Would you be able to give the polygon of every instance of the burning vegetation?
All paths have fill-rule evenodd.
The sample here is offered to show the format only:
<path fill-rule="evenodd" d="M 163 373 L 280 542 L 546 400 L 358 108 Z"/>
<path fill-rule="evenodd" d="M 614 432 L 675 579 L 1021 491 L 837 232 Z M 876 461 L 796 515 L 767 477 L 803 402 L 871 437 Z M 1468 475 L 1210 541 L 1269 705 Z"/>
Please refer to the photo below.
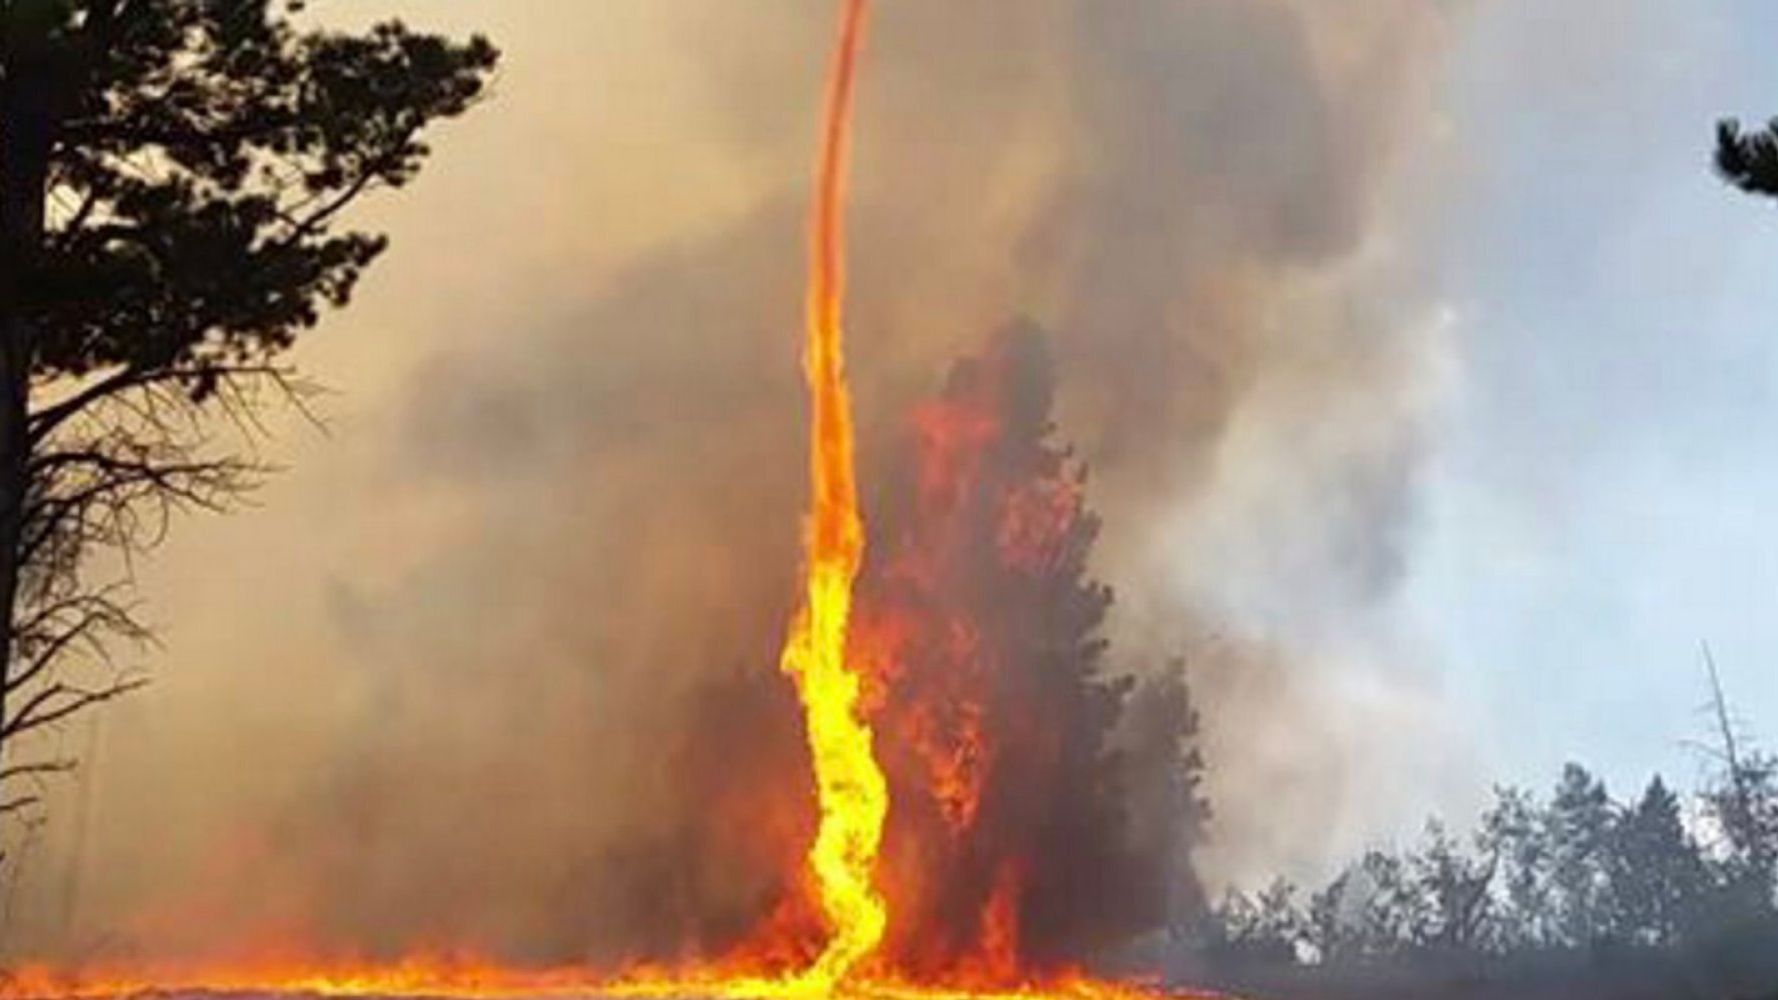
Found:
<path fill-rule="evenodd" d="M 862 585 L 861 629 L 889 695 L 879 714 L 882 751 L 893 794 L 886 877 L 894 914 L 889 949 L 897 961 L 926 975 L 961 966 L 1001 975 L 1062 967 L 1084 955 L 1099 954 L 1167 921 L 1170 902 L 1194 891 L 1190 868 L 1160 845 L 1193 843 L 1202 811 L 1192 786 L 1195 762 L 1187 747 L 1194 721 L 1182 687 L 1111 675 L 1102 628 L 1113 595 L 1087 576 L 1086 562 L 1099 526 L 1085 505 L 1086 470 L 1052 440 L 1052 365 L 1037 330 L 1015 326 L 996 335 L 980 355 L 957 363 L 939 393 L 913 411 L 899 474 L 890 475 L 881 503 L 876 556 Z M 1179 779 L 1169 795 L 1142 788 L 1134 761 L 1153 762 Z M 1128 807 L 1135 800 L 1153 803 L 1165 828 L 1137 838 Z M 1134 725 L 1130 704 L 1169 701 L 1169 710 Z M 1141 727 L 1144 753 L 1125 753 Z"/>
<path fill-rule="evenodd" d="M 773 901 L 728 941 L 680 941 L 718 958 L 660 965 L 635 960 L 616 973 L 524 969 L 450 952 L 392 962 L 307 960 L 270 949 L 252 962 L 184 967 L 147 962 L 109 969 L 25 969 L 6 987 L 9 996 L 105 996 L 156 990 L 301 990 L 333 994 L 707 996 L 732 997 L 855 995 L 906 998 L 1067 995 L 1086 998 L 1136 996 L 1142 988 L 1090 978 L 1081 962 L 1168 918 L 1174 886 L 1196 885 L 1178 853 L 1153 848 L 1188 843 L 1202 814 L 1187 742 L 1195 719 L 1179 685 L 1143 690 L 1106 674 L 1101 628 L 1112 594 L 1085 574 L 1098 523 L 1087 511 L 1085 467 L 1052 440 L 1052 374 L 1040 334 L 1011 328 L 953 368 L 941 391 L 915 408 L 905 430 L 899 464 L 876 497 L 881 520 L 868 534 L 861 507 L 844 347 L 846 164 L 867 1 L 845 0 L 822 129 L 811 221 L 804 368 L 809 401 L 809 511 L 804 524 L 800 595 L 780 661 L 798 696 L 805 754 L 778 758 L 802 765 L 750 788 L 744 808 L 781 807 L 791 821 L 757 824 L 760 832 L 801 835 L 807 854 L 763 881 Z M 1132 834 L 1123 794 L 1135 775 L 1118 752 L 1126 706 L 1135 697 L 1173 704 L 1158 716 L 1173 796 L 1145 840 Z M 783 862 L 790 836 L 761 855 Z"/>

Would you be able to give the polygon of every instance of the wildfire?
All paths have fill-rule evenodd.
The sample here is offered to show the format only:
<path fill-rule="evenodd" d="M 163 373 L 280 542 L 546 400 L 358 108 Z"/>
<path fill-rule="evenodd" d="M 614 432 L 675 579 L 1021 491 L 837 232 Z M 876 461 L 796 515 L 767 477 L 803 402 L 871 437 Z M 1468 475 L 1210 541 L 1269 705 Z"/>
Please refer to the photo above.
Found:
<path fill-rule="evenodd" d="M 113 971 L 89 968 L 77 976 L 40 966 L 14 970 L 4 983 L 4 997 L 67 1000 L 112 1000 L 123 997 L 168 997 L 181 994 L 238 995 L 284 994 L 344 998 L 435 998 L 439 1000 L 583 1000 L 590 997 L 645 1000 L 704 997 L 720 1000 L 763 1000 L 810 995 L 798 991 L 807 977 L 775 978 L 724 974 L 715 970 L 671 973 L 646 969 L 606 978 L 577 967 L 520 971 L 492 961 L 460 956 L 415 956 L 393 964 L 365 963 L 251 962 L 225 969 L 143 968 Z M 1159 1000 L 1214 1000 L 1216 994 L 1168 994 L 1139 984 L 1112 982 L 1072 974 L 1041 983 L 1001 988 L 974 986 L 968 982 L 927 984 L 888 978 L 847 980 L 824 995 L 853 1000 Z"/>
<path fill-rule="evenodd" d="M 812 224 L 805 366 L 811 401 L 811 510 L 806 527 L 805 605 L 797 615 L 783 653 L 782 670 L 794 678 L 803 703 L 818 799 L 819 823 L 808 861 L 830 936 L 820 956 L 794 981 L 797 989 L 826 994 L 882 941 L 888 910 L 873 881 L 888 807 L 887 781 L 875 757 L 872 731 L 861 715 L 862 676 L 847 663 L 847 644 L 854 583 L 863 558 L 864 532 L 857 499 L 852 418 L 843 354 L 844 255 L 844 186 L 854 88 L 866 0 L 847 0 L 827 99 Z"/>
<path fill-rule="evenodd" d="M 0 981 L 0 998 L 99 998 L 186 993 L 292 993 L 342 997 L 395 996 L 487 1000 L 599 997 L 708 997 L 726 1000 L 827 996 L 874 1000 L 1156 1000 L 1164 994 L 1145 986 L 1096 980 L 1078 972 L 1031 973 L 1021 967 L 1019 902 L 1024 874 L 1015 860 L 1002 865 L 982 912 L 976 949 L 940 977 L 911 974 L 883 956 L 891 902 L 877 882 L 891 791 L 867 711 L 865 658 L 849 650 L 855 585 L 864 559 L 865 532 L 858 499 L 851 404 L 844 362 L 845 243 L 844 213 L 851 120 L 868 0 L 845 0 L 828 86 L 811 216 L 804 368 L 810 399 L 810 508 L 804 526 L 803 592 L 781 654 L 780 669 L 793 680 L 801 701 L 813 770 L 818 822 L 803 876 L 807 899 L 793 899 L 730 959 L 691 968 L 638 967 L 603 973 L 580 967 L 520 970 L 475 955 L 421 955 L 392 963 L 258 958 L 221 966 L 138 965 L 68 971 L 45 967 L 17 968 Z M 989 754 L 979 706 L 960 700 L 939 716 L 917 712 L 904 722 L 947 826 L 960 837 L 974 824 Z M 934 461 L 921 473 L 922 502 L 939 510 L 955 504 L 969 477 L 966 466 L 998 429 L 967 407 L 928 413 L 922 428 Z M 1078 492 L 1064 487 L 1013 497 L 997 544 L 1016 568 L 1035 569 L 1050 559 L 1052 545 L 1079 510 Z M 812 946 L 797 935 L 800 902 L 817 910 L 824 938 Z M 954 621 L 952 661 L 975 660 L 973 631 Z M 934 570 L 911 559 L 901 570 L 917 577 Z"/>

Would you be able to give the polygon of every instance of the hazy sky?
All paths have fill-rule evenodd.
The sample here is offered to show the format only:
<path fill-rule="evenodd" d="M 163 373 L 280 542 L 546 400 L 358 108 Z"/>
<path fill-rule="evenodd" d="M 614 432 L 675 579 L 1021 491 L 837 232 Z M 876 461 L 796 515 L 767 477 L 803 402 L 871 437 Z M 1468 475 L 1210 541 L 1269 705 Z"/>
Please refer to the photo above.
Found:
<path fill-rule="evenodd" d="M 1418 103 L 1372 223 L 1394 256 L 1385 266 L 1408 315 L 1436 315 L 1431 385 L 1413 404 L 1421 457 L 1393 534 L 1401 563 L 1393 594 L 1371 608 L 1305 598 L 1291 554 L 1249 573 L 1251 534 L 1293 536 L 1236 486 L 1186 511 L 1195 535 L 1234 537 L 1240 566 L 1216 557 L 1220 538 L 1197 539 L 1186 556 L 1282 633 L 1407 662 L 1401 674 L 1442 706 L 1434 720 L 1477 790 L 1493 777 L 1545 784 L 1567 758 L 1592 760 L 1621 784 L 1657 768 L 1689 779 L 1704 690 L 1697 643 L 1710 639 L 1741 713 L 1778 739 L 1778 542 L 1778 475 L 1769 428 L 1778 427 L 1778 209 L 1729 192 L 1707 170 L 1712 123 L 1719 114 L 1778 112 L 1778 68 L 1760 42 L 1778 28 L 1778 13 L 1759 1 L 1573 0 L 1557 4 L 1525 1 L 1455 5 L 1425 100 Z M 820 48 L 825 24 L 778 40 L 739 10 L 701 28 L 709 6 L 627 1 L 577 13 L 573 31 L 550 30 L 552 5 L 536 0 L 497 10 L 455 0 L 413 0 L 398 7 L 421 24 L 491 31 L 509 51 L 494 101 L 442 135 L 437 159 L 415 190 L 372 206 L 371 221 L 391 227 L 397 242 L 352 312 L 329 322 L 302 357 L 338 390 L 328 439 L 298 429 L 278 446 L 292 465 L 251 513 L 188 526 L 149 577 L 169 636 L 161 698 L 263 695 L 261 673 L 231 666 L 256 635 L 302 631 L 346 594 L 407 585 L 428 563 L 413 550 L 462 513 L 448 489 L 379 471 L 392 447 L 450 450 L 413 416 L 457 358 L 485 356 L 546 368 L 533 339 L 607 293 L 636 255 L 703 239 L 749 213 L 760 191 L 802 171 L 811 91 L 797 62 L 770 54 Z M 773 67 L 745 99 L 727 103 L 695 82 L 705 59 Z M 269 620 L 235 619 L 243 592 L 291 603 Z M 921 133 L 921 122 L 865 119 L 865 143 Z M 566 437 L 550 460 L 595 465 L 600 444 Z M 332 536 L 289 542 L 320 510 L 334 514 Z M 215 553 L 261 553 L 235 565 L 253 581 L 215 572 Z M 546 491 L 514 501 L 554 518 L 562 496 Z M 1356 323 L 1425 322 L 1375 309 Z M 886 67 L 874 81 L 882 92 L 905 82 Z M 1310 566 L 1307 579 L 1363 573 Z M 582 519 L 589 536 L 608 528 L 590 510 Z M 872 181 L 863 182 L 904 191 L 907 176 Z M 907 32 L 886 44 L 923 45 Z"/>
<path fill-rule="evenodd" d="M 1545 785 L 1564 758 L 1595 762 L 1620 783 L 1644 780 L 1654 768 L 1690 780 L 1698 761 L 1680 742 L 1704 734 L 1701 640 L 1712 643 L 1733 701 L 1754 731 L 1778 741 L 1778 390 L 1778 210 L 1728 191 L 1707 170 L 1711 121 L 1725 113 L 1760 122 L 1778 108 L 1778 68 L 1766 43 L 1778 28 L 1778 9 L 1760 2 L 1616 0 L 1594 3 L 1480 3 L 1450 69 L 1450 125 L 1471 155 L 1472 186 L 1435 242 L 1445 293 L 1456 314 L 1462 373 L 1437 436 L 1405 595 L 1455 696 L 1478 712 L 1486 757 L 1503 774 Z"/>

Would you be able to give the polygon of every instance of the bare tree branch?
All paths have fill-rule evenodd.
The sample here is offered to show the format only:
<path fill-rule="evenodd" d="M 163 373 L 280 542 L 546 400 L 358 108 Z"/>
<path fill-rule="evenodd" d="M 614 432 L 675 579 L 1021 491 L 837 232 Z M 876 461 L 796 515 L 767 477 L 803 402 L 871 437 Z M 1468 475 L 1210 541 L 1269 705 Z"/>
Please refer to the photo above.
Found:
<path fill-rule="evenodd" d="M 37 777 L 72 772 L 77 766 L 75 761 L 64 759 L 57 759 L 0 768 L 0 782 L 28 777 Z"/>
<path fill-rule="evenodd" d="M 287 366 L 265 363 L 218 363 L 159 369 L 121 368 L 92 382 L 70 395 L 51 403 L 34 408 L 29 417 L 30 435 L 34 442 L 41 442 L 66 422 L 99 402 L 116 398 L 129 390 L 171 384 L 191 385 L 200 380 L 224 381 L 240 379 L 266 379 L 294 400 L 313 392 L 313 387 L 296 379 L 294 372 Z"/>
<path fill-rule="evenodd" d="M 0 816 L 6 816 L 38 804 L 42 801 L 41 796 L 36 794 L 33 794 L 0 801 Z"/>
<path fill-rule="evenodd" d="M 47 687 L 26 701 L 22 707 L 0 726 L 0 741 L 50 725 L 93 705 L 109 701 L 148 685 L 148 678 L 136 676 L 124 676 L 100 688 L 88 689 L 58 682 Z"/>

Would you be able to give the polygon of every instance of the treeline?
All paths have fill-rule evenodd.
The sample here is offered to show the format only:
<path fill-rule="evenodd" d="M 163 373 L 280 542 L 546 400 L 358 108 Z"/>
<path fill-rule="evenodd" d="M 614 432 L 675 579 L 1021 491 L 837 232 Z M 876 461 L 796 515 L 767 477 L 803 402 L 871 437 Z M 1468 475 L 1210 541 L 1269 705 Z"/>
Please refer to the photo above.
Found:
<path fill-rule="evenodd" d="M 1416 970 L 1474 981 L 1513 975 L 1609 978 L 1654 972 L 1698 985 L 1683 995 L 1778 996 L 1778 759 L 1762 754 L 1742 755 L 1730 741 L 1700 793 L 1683 798 L 1657 776 L 1639 794 L 1619 800 L 1586 768 L 1570 763 L 1546 797 L 1519 788 L 1501 788 L 1468 833 L 1460 835 L 1438 820 L 1429 821 L 1418 844 L 1403 850 L 1371 850 L 1324 885 L 1304 889 L 1281 879 L 1260 892 L 1232 892 L 1213 910 L 1199 939 L 1204 959 L 1222 970 L 1291 970 L 1324 978 Z"/>

